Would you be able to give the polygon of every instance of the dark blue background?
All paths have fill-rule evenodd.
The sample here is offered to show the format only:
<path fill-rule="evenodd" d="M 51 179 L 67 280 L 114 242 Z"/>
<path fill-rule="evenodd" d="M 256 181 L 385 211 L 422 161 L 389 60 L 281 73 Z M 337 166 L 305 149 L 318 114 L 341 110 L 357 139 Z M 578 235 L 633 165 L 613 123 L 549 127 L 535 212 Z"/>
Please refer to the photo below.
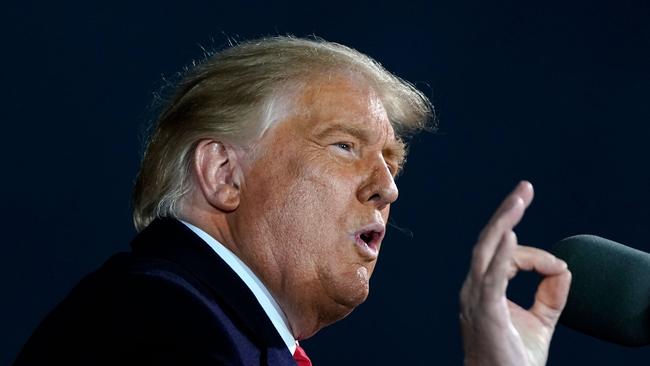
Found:
<path fill-rule="evenodd" d="M 369 300 L 344 321 L 325 329 L 304 344 L 317 365 L 460 365 L 463 359 L 457 321 L 458 293 L 476 235 L 495 207 L 520 178 L 534 182 L 537 197 L 517 231 L 522 242 L 545 248 L 565 236 L 581 233 L 598 234 L 650 252 L 650 174 L 648 168 L 650 121 L 650 5 L 643 0 L 540 2 L 466 0 L 443 2 L 428 1 L 311 3 L 152 1 L 127 4 L 84 2 L 65 4 L 54 2 L 4 4 L 2 12 L 1 94 L 2 228 L 0 323 L 0 364 L 8 364 L 37 324 L 82 276 L 98 266 L 112 253 L 126 249 L 133 232 L 130 215 L 130 192 L 139 162 L 145 126 L 154 118 L 153 95 L 169 76 L 203 55 L 201 48 L 221 48 L 229 38 L 242 39 L 271 34 L 316 35 L 357 48 L 381 61 L 388 69 L 417 84 L 433 101 L 439 113 L 440 132 L 415 138 L 405 173 L 399 180 L 401 195 L 393 210 L 393 223 L 405 230 L 391 230 L 385 243 Z M 650 348 L 630 349 L 608 344 L 559 326 L 552 345 L 549 365 L 577 365 L 648 364 Z M 515 298 L 529 305 L 535 278 L 531 275 L 516 279 L 509 290 Z"/>

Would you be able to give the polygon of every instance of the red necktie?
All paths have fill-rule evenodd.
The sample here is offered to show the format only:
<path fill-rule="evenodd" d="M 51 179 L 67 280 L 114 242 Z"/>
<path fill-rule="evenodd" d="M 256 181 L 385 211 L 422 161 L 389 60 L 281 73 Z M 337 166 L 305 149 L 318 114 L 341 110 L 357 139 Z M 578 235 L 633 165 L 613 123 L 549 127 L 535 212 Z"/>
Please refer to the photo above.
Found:
<path fill-rule="evenodd" d="M 306 354 L 303 348 L 301 347 L 297 344 L 296 349 L 293 355 L 293 357 L 297 364 L 297 366 L 312 366 L 311 360 L 309 358 Z"/>

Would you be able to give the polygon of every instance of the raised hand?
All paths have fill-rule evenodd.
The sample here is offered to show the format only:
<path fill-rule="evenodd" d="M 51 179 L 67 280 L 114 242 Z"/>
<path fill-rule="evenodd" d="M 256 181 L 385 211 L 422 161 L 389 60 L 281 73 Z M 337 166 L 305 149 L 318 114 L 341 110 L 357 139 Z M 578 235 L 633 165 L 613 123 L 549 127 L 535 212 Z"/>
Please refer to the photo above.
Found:
<path fill-rule="evenodd" d="M 518 245 L 513 229 L 520 220 L 533 198 L 533 189 L 530 183 L 524 181 L 506 198 L 482 231 L 474 248 L 469 272 L 462 288 L 460 297 L 461 309 L 460 317 L 466 366 L 540 366 L 546 363 L 550 342 L 558 319 L 565 305 L 571 281 L 571 275 L 563 261 L 540 249 Z M 533 306 L 529 309 L 524 309 L 506 298 L 506 289 L 509 281 L 519 270 L 536 271 L 544 277 L 538 287 Z"/>

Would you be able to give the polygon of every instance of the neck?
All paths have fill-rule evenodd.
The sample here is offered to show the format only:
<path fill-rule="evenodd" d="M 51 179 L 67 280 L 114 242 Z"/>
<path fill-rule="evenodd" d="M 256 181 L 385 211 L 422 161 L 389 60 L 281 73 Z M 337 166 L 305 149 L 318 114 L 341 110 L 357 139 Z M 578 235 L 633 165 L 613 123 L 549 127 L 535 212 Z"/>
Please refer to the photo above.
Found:
<path fill-rule="evenodd" d="M 272 248 L 262 241 L 249 238 L 242 240 L 236 229 L 236 214 L 217 212 L 213 210 L 203 210 L 194 205 L 191 210 L 184 210 L 181 215 L 181 219 L 199 228 L 218 241 L 232 252 L 250 268 L 265 286 L 279 305 L 289 324 L 289 328 L 295 339 L 300 340 L 307 339 L 324 327 L 344 317 L 352 310 L 340 304 L 326 302 L 329 306 L 323 306 L 323 302 L 315 301 L 320 298 L 312 295 L 324 292 L 319 284 L 308 283 L 300 278 L 291 278 L 291 273 L 285 270 L 287 265 L 274 255 Z"/>

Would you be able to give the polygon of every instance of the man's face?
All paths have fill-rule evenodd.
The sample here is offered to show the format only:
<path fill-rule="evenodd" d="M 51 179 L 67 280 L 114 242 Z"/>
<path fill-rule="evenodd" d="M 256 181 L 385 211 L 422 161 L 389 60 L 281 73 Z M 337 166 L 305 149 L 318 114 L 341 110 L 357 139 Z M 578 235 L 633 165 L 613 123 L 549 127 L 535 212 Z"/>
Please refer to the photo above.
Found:
<path fill-rule="evenodd" d="M 328 324 L 341 318 L 366 299 L 369 289 L 369 279 L 375 266 L 389 213 L 390 204 L 397 199 L 398 193 L 394 180 L 404 155 L 403 145 L 396 140 L 385 110 L 377 95 L 361 78 L 348 76 L 333 76 L 313 80 L 297 94 L 294 107 L 289 114 L 266 132 L 256 148 L 258 158 L 245 170 L 241 199 L 233 226 L 235 240 L 243 247 L 240 255 L 266 283 L 285 311 L 307 317 L 311 311 L 317 313 L 320 323 Z"/>

